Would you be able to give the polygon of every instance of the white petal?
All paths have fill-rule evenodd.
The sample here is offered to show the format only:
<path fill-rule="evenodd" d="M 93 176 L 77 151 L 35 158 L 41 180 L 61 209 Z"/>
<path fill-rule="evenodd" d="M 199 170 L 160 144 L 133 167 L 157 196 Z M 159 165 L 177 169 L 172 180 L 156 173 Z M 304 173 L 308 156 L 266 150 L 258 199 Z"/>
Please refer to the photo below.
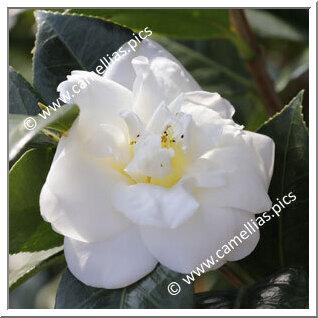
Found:
<path fill-rule="evenodd" d="M 193 186 L 191 180 L 182 180 L 171 188 L 165 188 L 157 185 L 141 183 L 129 186 L 122 186 L 117 188 L 114 195 L 114 204 L 118 211 L 122 212 L 125 216 L 138 225 L 171 228 L 176 228 L 179 226 L 194 214 L 198 208 L 199 204 L 192 195 L 189 190 Z"/>
<path fill-rule="evenodd" d="M 275 145 L 272 139 L 265 135 L 260 134 L 247 131 L 244 131 L 244 136 L 242 137 L 246 139 L 252 141 L 253 149 L 257 152 L 259 160 L 263 163 L 262 171 L 268 188 L 270 184 L 271 178 L 273 173 L 274 163 L 275 149 Z"/>
<path fill-rule="evenodd" d="M 183 93 L 183 106 L 188 105 L 186 104 L 204 106 L 218 113 L 222 118 L 227 119 L 231 119 L 235 112 L 234 107 L 230 103 L 230 102 L 223 98 L 217 93 L 211 93 L 204 91 L 197 91 L 193 92 Z"/>
<path fill-rule="evenodd" d="M 136 78 L 136 74 L 132 65 L 132 59 L 138 56 L 143 56 L 147 58 L 150 62 L 156 57 L 165 57 L 173 61 L 178 63 L 176 59 L 167 51 L 160 45 L 154 41 L 146 39 L 141 42 L 141 44 L 133 51 L 127 42 L 117 51 L 121 56 L 118 60 L 110 65 L 106 71 L 103 76 L 120 84 L 126 87 L 130 90 L 134 89 L 133 88 L 133 84 Z"/>
<path fill-rule="evenodd" d="M 53 162 L 62 155 L 75 149 L 77 151 L 83 152 L 93 157 L 100 158 L 113 157 L 117 159 L 120 164 L 126 164 L 131 158 L 131 153 L 128 146 L 129 142 L 124 133 L 120 129 L 115 126 L 104 124 L 97 124 L 91 127 L 87 130 L 83 130 L 79 123 L 79 118 L 77 118 L 68 132 L 66 136 L 62 136 L 59 142 Z"/>
<path fill-rule="evenodd" d="M 150 132 L 161 135 L 166 127 L 168 123 L 168 122 L 172 116 L 171 112 L 169 111 L 164 102 L 162 102 L 154 112 L 147 125 L 146 129 Z"/>
<path fill-rule="evenodd" d="M 80 125 L 86 130 L 97 124 L 109 124 L 120 127 L 124 130 L 126 128 L 123 120 L 119 115 L 120 110 L 125 109 L 130 110 L 132 107 L 132 93 L 127 89 L 119 84 L 97 75 L 92 72 L 80 72 L 74 71 L 71 76 L 68 76 L 68 80 L 61 83 L 57 89 L 60 93 L 60 96 L 69 94 L 73 94 L 72 88 L 80 82 L 80 81 L 91 77 L 91 79 L 85 88 L 81 89 L 72 99 L 69 103 L 76 103 L 80 108 L 80 113 L 79 117 Z"/>
<path fill-rule="evenodd" d="M 116 82 L 124 86 L 130 90 L 132 90 L 133 83 L 136 77 L 135 73 L 131 64 L 131 60 L 135 57 L 137 53 L 131 49 L 127 42 L 120 47 L 117 52 L 122 56 L 116 61 L 115 61 L 108 66 L 105 73 L 104 72 L 103 77 Z"/>
<path fill-rule="evenodd" d="M 161 135 L 142 135 L 138 140 L 134 147 L 134 157 L 126 167 L 125 170 L 136 182 L 147 182 L 147 178 L 149 177 L 162 179 L 166 176 L 172 173 L 171 163 L 171 159 L 176 154 L 172 148 L 161 148 Z"/>
<path fill-rule="evenodd" d="M 124 119 L 126 124 L 128 128 L 129 135 L 130 141 L 136 141 L 143 132 L 144 130 L 144 126 L 137 115 L 137 114 L 131 111 L 130 111 L 125 110 L 120 113 L 120 116 Z"/>
<path fill-rule="evenodd" d="M 180 94 L 168 105 L 168 109 L 174 114 L 184 113 L 192 118 L 192 121 L 189 127 L 189 133 L 184 135 L 184 140 L 187 140 L 188 147 L 187 147 L 191 157 L 195 160 L 209 150 L 213 148 L 218 139 L 221 135 L 225 127 L 229 126 L 238 127 L 231 118 L 234 113 L 234 108 L 227 100 L 222 98 L 218 93 L 210 93 L 202 91 L 194 91 Z"/>
<path fill-rule="evenodd" d="M 268 180 L 263 171 L 263 164 L 253 148 L 251 143 L 246 142 L 246 138 L 243 138 L 244 133 L 237 135 L 231 135 L 231 144 L 227 144 L 229 136 L 225 137 L 226 141 L 222 148 L 221 143 L 202 157 L 210 162 L 211 169 L 215 170 L 226 171 L 226 176 L 227 182 L 225 186 L 214 189 L 211 193 L 211 201 L 214 207 L 232 207 L 248 211 L 252 213 L 259 213 L 267 211 L 271 208 L 271 201 L 267 193 L 268 187 Z"/>
<path fill-rule="evenodd" d="M 210 161 L 206 159 L 201 157 L 191 166 L 191 170 L 188 172 L 187 176 L 193 177 L 196 181 L 196 186 L 200 188 L 210 188 L 226 186 L 227 184 L 227 174 L 226 170 L 222 170 L 212 165 Z"/>
<path fill-rule="evenodd" d="M 184 136 L 189 138 L 189 153 L 193 160 L 199 157 L 209 150 L 213 148 L 219 137 L 221 136 L 224 126 L 228 124 L 232 124 L 232 121 L 225 120 L 220 117 L 217 113 L 203 106 L 195 105 L 189 105 L 182 106 L 181 111 L 186 114 L 191 115 L 192 119 L 189 128 L 189 136 Z"/>
<path fill-rule="evenodd" d="M 223 245 L 228 243 L 233 237 L 245 229 L 244 224 L 252 218 L 252 214 L 241 210 L 226 208 L 212 208 L 208 190 L 198 200 L 200 201 L 200 207 L 196 214 L 176 229 L 163 229 L 152 227 L 142 227 L 141 231 L 143 239 L 150 251 L 158 260 L 162 264 L 175 271 L 183 273 L 188 273 L 195 269 L 212 256 L 216 264 L 209 269 L 215 269 L 221 266 L 226 259 L 239 259 L 251 253 L 257 244 L 259 237 L 259 233 L 255 233 L 249 238 L 237 246 L 235 246 L 235 252 L 233 249 L 233 255 L 229 254 L 228 255 L 222 254 L 223 258 L 219 260 L 216 254 L 217 250 L 222 249 Z M 210 270 L 205 267 L 206 271 Z"/>
<path fill-rule="evenodd" d="M 156 259 L 151 255 L 140 238 L 140 234 L 136 228 L 132 228 L 120 234 L 105 241 L 93 243 L 85 243 L 65 237 L 64 244 L 64 250 L 67 263 L 70 270 L 79 280 L 90 286 L 109 289 L 118 288 L 122 288 L 132 284 L 142 278 L 153 270 L 157 263 Z"/>
<path fill-rule="evenodd" d="M 145 123 L 149 121 L 156 109 L 163 100 L 167 104 L 171 103 L 180 93 L 201 89 L 195 81 L 185 70 L 180 64 L 165 57 L 157 57 L 150 61 L 145 57 L 141 56 L 131 60 L 137 76 L 133 87 L 134 103 L 134 109 L 138 115 Z"/>
<path fill-rule="evenodd" d="M 54 230 L 66 236 L 86 242 L 92 242 L 105 239 L 115 234 L 123 231 L 131 222 L 115 210 L 111 203 L 110 194 L 117 182 L 125 182 L 129 184 L 130 180 L 121 173 L 112 168 L 110 162 L 97 160 L 87 157 L 77 149 L 74 149 L 57 158 L 52 165 L 45 184 L 42 189 L 40 197 L 40 205 L 41 213 L 44 219 L 52 224 Z"/>

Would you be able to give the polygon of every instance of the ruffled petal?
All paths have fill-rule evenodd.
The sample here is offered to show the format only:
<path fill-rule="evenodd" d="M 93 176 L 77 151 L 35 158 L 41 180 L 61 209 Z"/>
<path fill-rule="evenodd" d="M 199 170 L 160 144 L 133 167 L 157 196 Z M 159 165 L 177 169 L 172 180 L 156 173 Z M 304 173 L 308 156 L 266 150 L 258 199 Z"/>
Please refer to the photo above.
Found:
<path fill-rule="evenodd" d="M 174 114 L 178 115 L 180 112 L 192 118 L 191 122 L 189 126 L 188 133 L 184 135 L 184 140 L 187 140 L 188 147 L 187 145 L 188 152 L 192 159 L 195 160 L 209 150 L 213 148 L 223 132 L 224 127 L 231 126 L 237 129 L 241 128 L 232 120 L 232 116 L 234 113 L 234 108 L 229 102 L 216 93 L 210 93 L 202 91 L 195 91 L 193 92 L 183 93 L 177 96 L 168 106 L 169 110 Z"/>
<path fill-rule="evenodd" d="M 235 112 L 234 108 L 229 101 L 223 98 L 217 93 L 212 93 L 204 91 L 195 91 L 191 92 L 185 93 L 178 97 L 180 103 L 181 100 L 181 104 L 179 107 L 191 105 L 203 106 L 217 113 L 221 118 L 226 119 L 231 119 Z M 177 107 L 173 104 L 178 101 L 175 100 L 170 107 Z"/>
<path fill-rule="evenodd" d="M 120 56 L 115 62 L 110 64 L 103 76 L 108 79 L 116 82 L 126 87 L 130 90 L 134 89 L 133 88 L 133 84 L 136 78 L 136 74 L 132 65 L 132 61 L 135 57 L 139 56 L 143 56 L 147 58 L 150 62 L 156 57 L 165 57 L 174 61 L 177 61 L 173 56 L 160 45 L 154 41 L 147 39 L 142 41 L 140 45 L 134 50 L 129 46 L 128 42 L 118 49 L 119 54 Z"/>
<path fill-rule="evenodd" d="M 140 237 L 139 230 L 134 227 L 128 229 L 122 233 L 105 241 L 93 243 L 85 243 L 65 237 L 64 242 L 64 251 L 68 267 L 75 277 L 87 285 L 95 287 L 108 289 L 121 288 L 128 286 L 142 278 L 153 270 L 157 263 L 156 259 L 150 254 Z"/>
<path fill-rule="evenodd" d="M 151 60 L 143 56 L 139 56 L 131 60 L 136 73 L 136 77 L 133 88 L 134 110 L 142 120 L 143 122 L 147 123 L 152 116 L 154 112 L 163 100 L 167 105 L 174 100 L 180 93 L 192 91 L 201 89 L 199 86 L 187 71 L 183 68 L 181 64 L 168 58 L 164 57 L 158 56 Z"/>
<path fill-rule="evenodd" d="M 193 180 L 190 179 L 181 181 L 171 188 L 166 188 L 151 184 L 141 183 L 129 186 L 118 186 L 113 196 L 115 208 L 124 214 L 128 218 L 135 223 L 142 226 L 150 226 L 176 229 L 179 226 L 194 214 L 198 208 L 199 204 L 190 192 L 193 185 Z"/>
<path fill-rule="evenodd" d="M 223 134 L 215 148 L 203 155 L 202 158 L 210 162 L 211 171 L 221 171 L 226 172 L 225 176 L 227 181 L 223 187 L 215 188 L 211 193 L 211 201 L 214 207 L 232 207 L 248 211 L 252 213 L 259 213 L 267 211 L 271 208 L 271 201 L 267 193 L 270 179 L 269 175 L 271 171 L 265 171 L 265 166 L 259 156 L 258 152 L 254 149 L 251 135 L 247 134 L 243 131 L 237 132 L 236 136 L 233 132 Z M 272 163 L 267 166 L 272 166 Z"/>
<path fill-rule="evenodd" d="M 164 229 L 152 227 L 142 227 L 141 232 L 143 239 L 151 253 L 157 258 L 160 263 L 175 271 L 183 273 L 189 273 L 208 259 L 211 260 L 211 255 L 216 264 L 212 265 L 210 262 L 210 268 L 205 267 L 206 271 L 216 269 L 224 264 L 225 260 L 237 260 L 246 256 L 253 251 L 259 239 L 259 234 L 257 229 L 251 236 L 237 245 L 232 242 L 233 250 L 224 252 L 224 245 L 228 245 L 228 242 L 245 229 L 244 224 L 254 218 L 252 214 L 241 210 L 230 208 L 215 208 L 211 206 L 211 200 L 209 197 L 209 191 L 203 191 L 199 196 L 200 207 L 196 214 L 176 229 Z M 219 254 L 222 258 L 218 258 L 216 254 L 217 250 L 222 250 Z"/>

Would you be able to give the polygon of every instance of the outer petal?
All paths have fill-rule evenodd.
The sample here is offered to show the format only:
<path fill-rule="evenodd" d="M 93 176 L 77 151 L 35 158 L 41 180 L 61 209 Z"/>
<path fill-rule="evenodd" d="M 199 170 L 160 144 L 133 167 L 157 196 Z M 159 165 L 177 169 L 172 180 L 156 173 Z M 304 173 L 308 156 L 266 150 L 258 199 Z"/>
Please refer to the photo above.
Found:
<path fill-rule="evenodd" d="M 129 143 L 124 133 L 118 128 L 114 126 L 106 124 L 100 124 L 93 126 L 88 130 L 83 130 L 79 123 L 79 118 L 77 118 L 68 132 L 67 136 L 62 136 L 59 142 L 54 158 L 54 162 L 61 156 L 71 151 L 75 150 L 90 156 L 98 158 L 106 158 L 113 157 L 117 159 L 119 163 L 126 164 L 131 158 L 131 153 L 128 146 Z"/>
<path fill-rule="evenodd" d="M 248 211 L 252 213 L 259 213 L 267 211 L 271 208 L 271 201 L 267 193 L 272 169 L 266 170 L 273 165 L 273 161 L 266 163 L 266 167 L 263 160 L 253 146 L 253 141 L 254 135 L 246 134 L 246 132 L 232 131 L 223 131 L 222 136 L 214 148 L 202 157 L 210 163 L 211 170 L 216 171 L 225 171 L 227 182 L 224 186 L 211 191 L 211 201 L 214 207 L 232 207 Z M 271 144 L 271 149 L 275 146 L 271 143 L 268 138 L 265 138 L 266 144 Z M 272 149 L 267 159 L 273 160 Z"/>
<path fill-rule="evenodd" d="M 119 186 L 114 195 L 114 204 L 116 208 L 132 221 L 138 225 L 171 228 L 176 228 L 195 213 L 199 205 L 195 198 L 190 194 L 189 189 L 192 186 L 193 180 L 183 180 L 171 188 L 165 188 L 157 185 L 141 183 L 129 186 Z"/>
<path fill-rule="evenodd" d="M 63 154 L 63 151 L 58 154 L 58 158 L 52 165 L 45 184 L 42 189 L 40 197 L 40 203 L 41 213 L 44 219 L 52 224 L 55 231 L 69 237 L 86 242 L 92 242 L 105 239 L 111 236 L 121 232 L 130 224 L 130 221 L 115 210 L 111 203 L 110 193 L 117 182 L 124 182 L 129 184 L 130 180 L 122 174 L 111 167 L 107 159 L 103 161 L 93 159 L 85 155 L 76 148 L 70 151 L 66 151 L 67 147 Z"/>
<path fill-rule="evenodd" d="M 119 112 L 124 109 L 128 110 L 132 108 L 132 93 L 127 89 L 119 84 L 97 75 L 93 72 L 73 71 L 71 76 L 68 76 L 68 80 L 61 83 L 57 89 L 60 93 L 60 98 L 65 99 L 65 96 L 69 95 L 73 96 L 70 100 L 66 100 L 67 103 L 75 103 L 79 105 L 80 109 L 80 125 L 86 130 L 97 124 L 110 124 L 119 127 L 123 130 L 127 129 L 123 120 L 119 115 Z M 74 85 L 76 85 L 76 91 L 80 91 L 75 95 L 73 91 Z M 84 87 L 80 90 L 78 89 Z"/>
<path fill-rule="evenodd" d="M 71 239 L 66 237 L 64 241 L 64 250 L 67 263 L 69 268 L 73 275 L 86 284 L 90 286 L 109 289 L 125 287 L 137 281 L 152 271 L 157 263 L 156 259 L 150 254 L 141 239 L 138 230 L 134 227 L 106 241 L 91 243 L 85 243 Z"/>
<path fill-rule="evenodd" d="M 227 119 L 231 119 L 235 112 L 234 108 L 229 101 L 223 98 L 217 93 L 212 93 L 204 91 L 194 91 L 192 92 L 185 93 L 172 103 L 171 108 L 177 106 L 176 102 L 181 103 L 179 107 L 190 105 L 203 106 L 214 111 L 214 112 L 218 113 L 221 118 Z"/>
<path fill-rule="evenodd" d="M 150 63 L 151 63 L 154 58 L 160 57 L 164 57 L 174 62 L 179 63 L 175 57 L 166 50 L 160 45 L 154 41 L 147 39 L 142 41 L 140 45 L 135 50 L 132 50 L 128 43 L 125 43 L 118 51 L 121 57 L 115 62 L 110 65 L 104 74 L 105 78 L 112 80 L 126 87 L 132 91 L 134 82 L 136 78 L 136 74 L 132 65 L 132 61 L 135 57 L 140 56 L 146 57 Z M 188 75 L 187 71 L 183 70 L 187 73 Z"/>
<path fill-rule="evenodd" d="M 222 259 L 218 259 L 216 255 L 216 251 L 229 242 L 234 236 L 239 234 L 244 229 L 244 223 L 255 217 L 251 214 L 242 210 L 227 208 L 215 208 L 211 207 L 211 201 L 209 197 L 209 191 L 199 193 L 200 209 L 193 217 L 176 229 L 162 229 L 151 227 L 142 227 L 141 231 L 143 239 L 151 253 L 157 258 L 160 263 L 175 271 L 183 273 L 189 273 L 211 256 L 217 262 L 209 269 L 215 269 L 221 266 L 226 259 L 239 259 L 244 257 L 253 251 L 259 239 L 259 235 L 258 231 L 251 236 L 236 247 L 232 255 L 230 253 Z"/>
<path fill-rule="evenodd" d="M 267 189 L 268 189 L 271 179 L 273 173 L 274 163 L 275 149 L 275 145 L 272 139 L 268 136 L 256 133 L 245 131 L 243 137 L 249 142 L 256 152 L 258 156 L 258 160 L 263 164 L 262 171 L 267 185 Z"/>

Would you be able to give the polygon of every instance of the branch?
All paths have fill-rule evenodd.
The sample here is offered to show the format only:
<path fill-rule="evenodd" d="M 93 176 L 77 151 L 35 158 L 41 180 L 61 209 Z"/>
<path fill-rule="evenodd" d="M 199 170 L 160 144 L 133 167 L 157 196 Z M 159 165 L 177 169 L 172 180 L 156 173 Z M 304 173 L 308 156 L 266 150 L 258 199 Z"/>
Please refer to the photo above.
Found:
<path fill-rule="evenodd" d="M 263 55 L 250 26 L 245 15 L 244 10 L 240 9 L 230 9 L 230 15 L 231 21 L 236 30 L 245 43 L 250 47 L 254 54 L 253 53 L 252 57 L 248 56 L 241 50 L 241 53 L 252 76 L 256 86 L 258 90 L 269 115 L 272 115 L 281 110 L 281 102 L 279 97 L 274 88 L 273 83 L 267 72 Z"/>
<path fill-rule="evenodd" d="M 220 268 L 218 269 L 220 273 L 228 279 L 232 284 L 234 286 L 238 288 L 244 286 L 245 284 L 245 282 L 238 276 L 225 264 Z"/>

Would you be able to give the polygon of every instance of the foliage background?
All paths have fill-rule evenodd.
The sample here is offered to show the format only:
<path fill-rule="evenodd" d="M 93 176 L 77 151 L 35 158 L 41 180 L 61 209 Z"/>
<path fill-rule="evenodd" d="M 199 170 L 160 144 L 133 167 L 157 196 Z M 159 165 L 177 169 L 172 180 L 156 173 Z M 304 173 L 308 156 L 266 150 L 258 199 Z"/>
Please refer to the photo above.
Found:
<path fill-rule="evenodd" d="M 211 38 L 180 39 L 154 35 L 154 39 L 158 40 L 179 59 L 198 81 L 203 88 L 211 92 L 217 91 L 230 100 L 236 109 L 235 120 L 250 130 L 255 130 L 269 117 L 264 105 L 258 95 L 252 92 L 246 83 L 252 82 L 251 77 L 241 56 L 231 41 L 225 38 Z M 303 104 L 304 118 L 308 126 L 309 121 L 308 100 L 308 76 L 309 72 L 308 55 L 308 10 L 291 9 L 285 10 L 244 10 L 265 56 L 266 68 L 274 83 L 276 91 L 279 95 L 284 106 L 302 89 L 305 89 Z M 28 82 L 33 83 L 32 68 L 33 49 L 35 40 L 36 26 L 33 10 L 10 9 L 9 13 L 10 23 L 9 46 L 9 64 L 25 78 Z M 10 308 L 53 308 L 58 284 L 65 265 L 62 260 L 59 264 L 40 272 L 14 290 L 10 295 Z M 213 289 L 228 290 L 231 285 L 219 275 L 214 272 L 205 275 L 196 281 L 195 288 L 196 292 L 201 292 Z M 10 256 L 10 270 L 12 271 L 18 268 L 30 256 L 18 255 Z M 233 78 L 232 73 L 236 74 L 240 79 Z M 249 260 L 244 261 L 248 267 Z M 271 268 L 267 274 L 272 273 Z"/>

